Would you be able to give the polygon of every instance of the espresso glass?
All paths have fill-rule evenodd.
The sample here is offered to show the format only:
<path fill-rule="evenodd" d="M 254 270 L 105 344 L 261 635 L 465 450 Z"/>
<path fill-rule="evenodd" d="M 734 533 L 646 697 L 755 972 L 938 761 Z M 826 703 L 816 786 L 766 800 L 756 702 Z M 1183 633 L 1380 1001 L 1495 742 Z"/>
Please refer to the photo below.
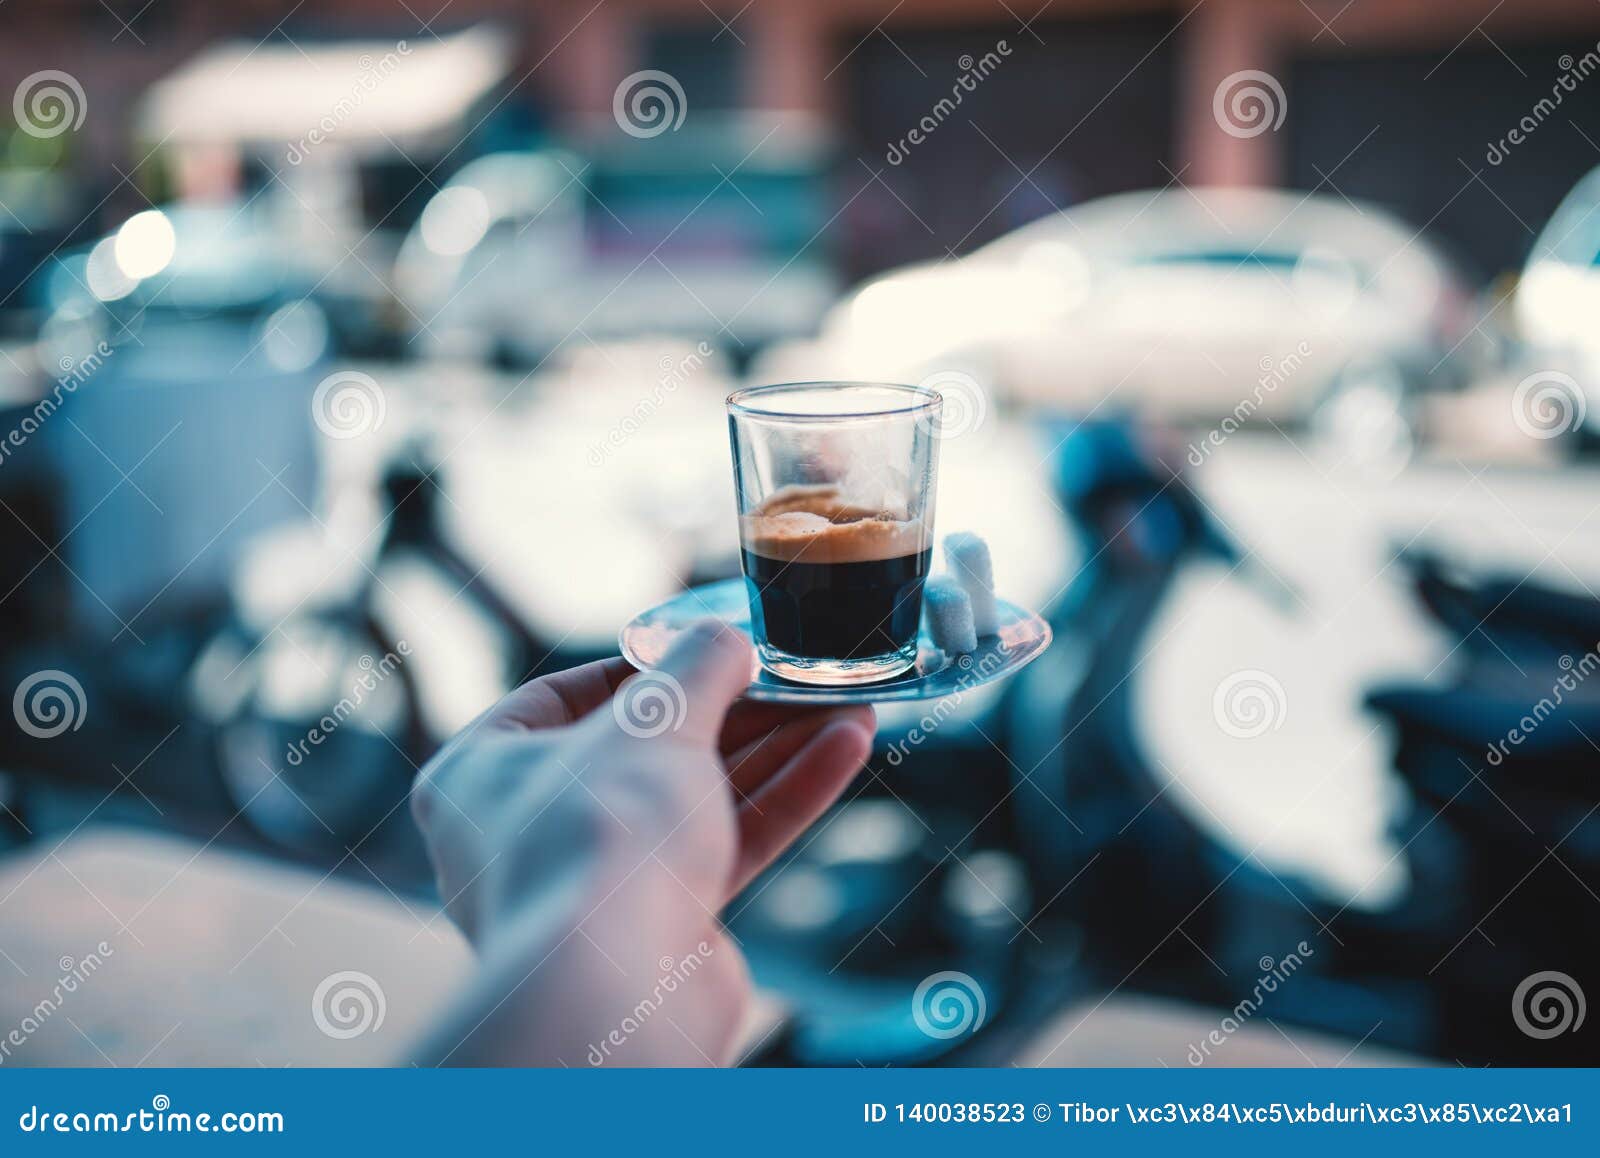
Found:
<path fill-rule="evenodd" d="M 940 395 L 925 388 L 877 383 L 819 382 L 763 386 L 738 391 L 727 398 L 742 555 L 754 641 L 762 666 L 783 678 L 809 684 L 845 685 L 884 680 L 915 664 L 924 579 L 929 569 L 933 530 Z"/>

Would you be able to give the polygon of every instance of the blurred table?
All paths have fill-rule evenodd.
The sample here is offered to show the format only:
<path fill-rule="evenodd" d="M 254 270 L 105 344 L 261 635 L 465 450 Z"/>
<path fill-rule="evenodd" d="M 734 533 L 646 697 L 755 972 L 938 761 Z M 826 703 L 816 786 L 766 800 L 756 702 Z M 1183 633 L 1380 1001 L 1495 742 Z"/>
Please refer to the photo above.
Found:
<path fill-rule="evenodd" d="M 470 952 L 443 914 L 380 892 L 240 853 L 137 832 L 100 829 L 77 835 L 58 848 L 29 850 L 0 863 L 0 1033 L 17 1029 L 24 1037 L 4 1064 L 41 1066 L 380 1065 L 399 1061 L 470 967 Z M 1046 1023 L 1017 1065 L 1186 1065 L 1189 1047 L 1217 1028 L 1225 1012 L 1121 995 L 1075 1007 Z M 1207 1065 L 1404 1065 L 1404 1059 L 1375 1048 L 1280 1027 L 1261 1016 L 1229 1036 Z M 768 1035 L 782 1004 L 757 995 L 746 1032 L 753 1042 Z M 341 987 L 353 996 L 341 1022 L 330 1003 Z M 354 1001 L 357 993 L 382 1004 L 382 1022 Z M 55 991 L 61 978 L 80 974 L 72 992 Z M 338 979 L 320 1005 L 315 999 L 329 978 Z M 40 1018 L 40 1002 L 55 1006 Z M 365 1017 L 371 1028 L 352 1033 Z"/>
<path fill-rule="evenodd" d="M 1361 704 L 1365 691 L 1379 680 L 1447 680 L 1454 641 L 1433 627 L 1409 591 L 1405 571 L 1389 564 L 1398 546 L 1433 547 L 1470 565 L 1536 578 L 1580 593 L 1600 587 L 1600 472 L 1592 468 L 1465 467 L 1452 462 L 1415 464 L 1391 480 L 1365 478 L 1276 437 L 1235 434 L 1189 477 L 1213 513 L 1268 566 L 1300 590 L 1300 604 L 1292 614 L 1281 613 L 1221 564 L 1186 570 L 1150 631 L 1150 651 L 1136 678 L 1136 725 L 1157 776 L 1170 778 L 1169 798 L 1239 857 L 1250 853 L 1278 874 L 1300 873 L 1342 901 L 1379 906 L 1406 885 L 1404 860 L 1386 827 L 1400 799 L 1391 768 L 1392 740 Z M 1281 725 L 1251 739 L 1224 734 L 1213 714 L 1213 695 L 1230 673 L 1266 671 L 1284 688 Z"/>
<path fill-rule="evenodd" d="M 0 863 L 0 1038 L 17 1028 L 26 1040 L 11 1050 L 7 1065 L 190 1066 L 374 1065 L 400 1060 L 469 966 L 470 954 L 455 928 L 438 911 L 315 873 L 248 855 L 143 833 L 101 829 L 84 831 L 53 851 L 39 846 Z M 342 973 L 366 976 L 331 984 L 322 1003 L 324 1020 L 341 1034 L 359 1025 L 359 1006 L 345 1007 L 357 1020 L 342 1023 L 328 1005 L 340 988 L 382 997 L 382 1023 L 345 1038 L 320 1029 L 313 1001 L 325 980 Z M 73 991 L 57 993 L 58 981 L 83 972 Z M 60 1002 L 42 1018 L 39 1004 Z"/>
<path fill-rule="evenodd" d="M 1034 1042 L 1015 1060 L 1018 1066 L 1078 1067 L 1166 1067 L 1178 1069 L 1193 1067 L 1198 1056 L 1206 1068 L 1297 1068 L 1381 1067 L 1425 1065 L 1429 1062 L 1367 1044 L 1282 1025 L 1262 1015 L 1242 1023 L 1231 1033 L 1225 1032 L 1224 1019 L 1232 1020 L 1232 1010 L 1187 1005 L 1148 997 L 1118 995 L 1067 1010 L 1041 1027 Z M 1224 1038 L 1220 1046 L 1207 1041 L 1213 1032 Z"/>

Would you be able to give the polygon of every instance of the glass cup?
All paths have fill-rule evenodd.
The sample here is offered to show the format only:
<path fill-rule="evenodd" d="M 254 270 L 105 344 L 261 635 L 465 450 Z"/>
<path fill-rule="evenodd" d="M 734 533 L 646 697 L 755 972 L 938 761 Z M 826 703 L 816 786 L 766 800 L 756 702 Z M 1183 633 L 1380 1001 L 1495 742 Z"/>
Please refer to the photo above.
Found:
<path fill-rule="evenodd" d="M 727 399 L 743 560 L 754 641 L 762 666 L 783 678 L 810 684 L 847 685 L 887 679 L 915 664 L 924 579 L 929 570 L 933 530 L 940 394 L 924 388 L 876 383 L 820 382 L 763 386 L 737 391 Z"/>

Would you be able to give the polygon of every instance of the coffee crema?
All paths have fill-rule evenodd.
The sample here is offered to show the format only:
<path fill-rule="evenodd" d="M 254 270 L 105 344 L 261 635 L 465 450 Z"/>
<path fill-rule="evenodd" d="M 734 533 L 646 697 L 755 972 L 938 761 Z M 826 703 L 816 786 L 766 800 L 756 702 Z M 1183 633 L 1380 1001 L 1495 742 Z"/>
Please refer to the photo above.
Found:
<path fill-rule="evenodd" d="M 846 502 L 837 486 L 826 484 L 786 487 L 774 492 L 758 509 L 742 518 L 741 537 L 744 551 L 778 561 L 835 564 L 882 561 L 918 554 L 928 547 L 925 525 L 920 518 L 907 517 L 903 511 L 886 511 Z"/>
<path fill-rule="evenodd" d="M 862 507 L 845 502 L 837 486 L 788 486 L 770 496 L 741 526 L 744 570 L 751 590 L 752 616 L 771 645 L 797 658 L 861 660 L 915 647 L 923 584 L 931 556 L 925 521 L 898 512 Z"/>

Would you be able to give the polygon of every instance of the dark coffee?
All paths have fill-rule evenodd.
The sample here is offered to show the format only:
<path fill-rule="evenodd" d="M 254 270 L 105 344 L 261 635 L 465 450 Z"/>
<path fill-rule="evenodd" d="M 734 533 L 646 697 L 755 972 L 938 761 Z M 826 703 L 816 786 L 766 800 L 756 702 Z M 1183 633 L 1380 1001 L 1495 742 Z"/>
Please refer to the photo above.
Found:
<path fill-rule="evenodd" d="M 751 593 L 752 613 L 763 621 L 755 626 L 772 646 L 798 657 L 825 659 L 858 659 L 883 655 L 905 646 L 917 637 L 922 588 L 930 563 L 931 550 L 926 550 L 892 558 L 863 561 L 811 563 L 801 559 L 784 561 L 745 551 L 743 556 L 744 570 Z"/>
<path fill-rule="evenodd" d="M 784 487 L 742 521 L 743 560 L 756 638 L 798 660 L 859 660 L 880 658 L 914 644 L 919 624 L 923 583 L 929 569 L 931 552 L 922 520 L 894 511 L 884 511 L 849 503 L 832 486 Z"/>

